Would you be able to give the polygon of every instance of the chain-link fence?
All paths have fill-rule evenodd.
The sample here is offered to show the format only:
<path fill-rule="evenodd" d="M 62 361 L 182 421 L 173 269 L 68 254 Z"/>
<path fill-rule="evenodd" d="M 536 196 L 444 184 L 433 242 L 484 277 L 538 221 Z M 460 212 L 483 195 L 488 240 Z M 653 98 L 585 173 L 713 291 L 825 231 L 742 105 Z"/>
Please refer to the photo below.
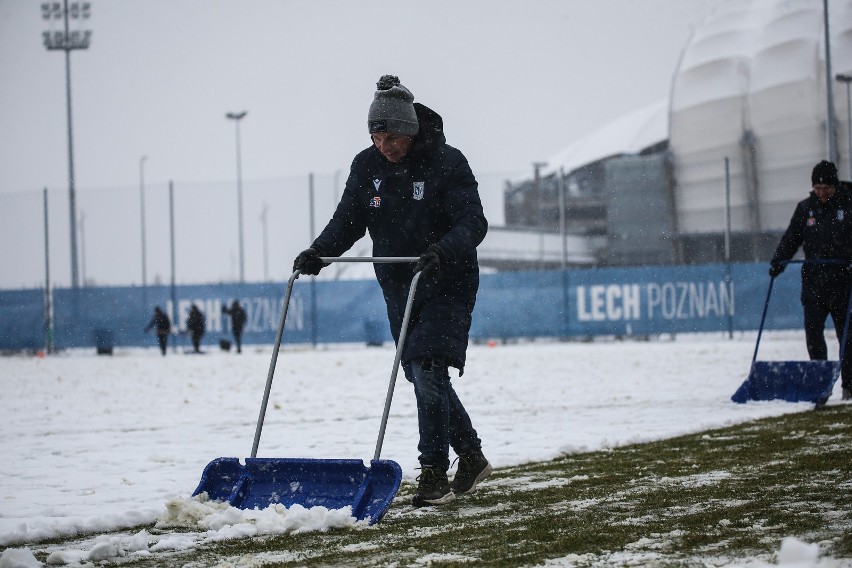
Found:
<path fill-rule="evenodd" d="M 173 202 L 175 275 L 177 283 L 230 282 L 239 280 L 239 221 L 236 182 L 183 182 L 175 180 L 172 186 Z M 78 270 L 80 285 L 141 285 L 143 281 L 142 191 L 140 187 L 95 188 L 76 191 L 77 219 Z M 246 282 L 286 278 L 291 267 L 289 262 L 310 240 L 310 177 L 243 182 L 244 271 Z M 44 210 L 42 191 L 0 195 L 0 231 L 7 246 L 2 247 L 2 265 L 11 268 L 3 271 L 1 287 L 8 288 L 43 286 L 45 281 Z M 171 233 L 169 183 L 149 183 L 144 186 L 144 219 L 145 279 L 147 284 L 170 283 L 172 238 Z M 53 286 L 70 286 L 69 202 L 67 189 L 48 189 L 48 199 L 50 279 Z M 333 211 L 336 188 L 334 176 L 314 176 L 314 203 L 316 223 L 325 222 Z M 338 179 L 340 189 L 345 180 Z"/>
<path fill-rule="evenodd" d="M 76 190 L 78 265 L 79 285 L 106 286 L 143 285 L 142 201 L 144 192 L 144 215 L 145 283 L 149 285 L 171 283 L 171 244 L 169 182 L 145 183 L 145 187 L 80 188 Z M 245 282 L 282 281 L 290 276 L 294 257 L 311 242 L 311 210 L 314 218 L 313 230 L 316 235 L 330 218 L 346 182 L 347 170 L 335 173 L 266 180 L 244 180 L 242 188 L 243 204 L 244 274 Z M 176 284 L 238 282 L 240 277 L 238 194 L 236 181 L 214 182 L 187 182 L 173 180 L 173 196 L 175 276 Z M 43 287 L 46 280 L 44 208 L 43 190 L 0 194 L 0 262 L 0 289 Z M 71 283 L 68 187 L 47 189 L 50 286 L 67 288 Z M 502 197 L 504 174 L 477 175 L 487 216 L 492 225 L 503 225 Z M 364 239 L 351 250 L 353 254 L 370 255 L 370 239 Z M 323 277 L 347 277 L 347 269 L 335 267 Z"/>

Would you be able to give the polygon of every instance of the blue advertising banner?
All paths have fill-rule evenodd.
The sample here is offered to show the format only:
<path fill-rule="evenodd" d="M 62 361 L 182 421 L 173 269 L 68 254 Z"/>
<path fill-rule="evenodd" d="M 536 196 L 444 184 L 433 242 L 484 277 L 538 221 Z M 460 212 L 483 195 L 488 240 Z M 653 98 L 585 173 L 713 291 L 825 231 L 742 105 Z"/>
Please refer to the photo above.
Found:
<path fill-rule="evenodd" d="M 274 336 L 285 286 L 277 283 L 253 285 L 204 285 L 176 286 L 173 299 L 170 286 L 58 289 L 54 291 L 55 341 L 58 348 L 92 346 L 98 337 L 110 337 L 114 345 L 127 346 L 156 345 L 154 330 L 144 331 L 151 319 L 155 306 L 160 307 L 171 319 L 175 344 L 188 343 L 188 339 L 183 337 L 190 308 L 195 303 L 204 314 L 207 325 L 206 344 L 221 334 L 224 338 L 230 335 L 230 318 L 222 312 L 222 304 L 230 305 L 237 298 L 247 313 L 247 321 L 244 330 L 244 342 L 269 342 L 268 335 Z M 303 300 L 295 294 L 290 309 L 289 328 L 303 327 Z"/>
<path fill-rule="evenodd" d="M 569 337 L 620 336 L 751 330 L 758 328 L 769 282 L 765 264 L 671 266 L 512 272 L 482 275 L 470 336 L 476 340 L 528 337 Z M 245 344 L 273 342 L 280 318 L 286 283 L 222 284 L 176 286 L 173 292 L 170 286 L 58 289 L 53 294 L 56 348 L 89 347 L 106 343 L 117 346 L 156 346 L 153 331 L 144 331 L 158 305 L 172 318 L 174 345 L 190 345 L 184 333 L 190 307 L 195 303 L 208 320 L 204 346 L 217 345 L 221 339 L 231 340 L 230 317 L 221 310 L 237 299 L 248 314 L 242 340 Z M 294 285 L 284 338 L 285 343 L 386 342 L 391 340 L 382 294 L 376 281 L 319 281 L 304 276 Z M 44 343 L 42 291 L 0 291 L 0 349 L 19 349 Z M 766 323 L 766 329 L 801 329 L 802 321 L 800 300 L 800 265 L 793 265 L 776 280 Z"/>
<path fill-rule="evenodd" d="M 532 337 L 546 336 L 587 337 L 606 335 L 621 336 L 757 329 L 765 302 L 769 281 L 764 264 L 741 264 L 732 266 L 729 274 L 726 265 L 675 266 L 598 269 L 550 272 L 506 273 L 483 277 L 471 335 L 478 338 Z M 796 329 L 802 326 L 799 265 L 795 265 L 776 280 L 766 324 L 766 329 Z"/>
<path fill-rule="evenodd" d="M 40 350 L 45 346 L 44 322 L 44 310 L 45 296 L 43 290 L 15 290 L 0 293 L 0 350 Z"/>

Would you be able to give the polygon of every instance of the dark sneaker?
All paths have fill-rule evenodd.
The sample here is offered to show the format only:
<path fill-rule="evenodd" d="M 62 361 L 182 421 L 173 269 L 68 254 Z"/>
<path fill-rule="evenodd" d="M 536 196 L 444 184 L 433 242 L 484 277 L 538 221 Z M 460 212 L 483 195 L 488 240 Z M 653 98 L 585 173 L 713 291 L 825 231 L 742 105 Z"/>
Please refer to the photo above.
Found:
<path fill-rule="evenodd" d="M 476 486 L 480 482 L 493 472 L 493 468 L 480 450 L 476 450 L 467 454 L 459 455 L 458 460 L 458 468 L 450 487 L 454 493 L 462 494 L 472 491 Z"/>
<path fill-rule="evenodd" d="M 852 400 L 852 388 L 843 388 L 842 391 L 842 400 L 847 401 Z"/>
<path fill-rule="evenodd" d="M 417 479 L 419 486 L 417 492 L 412 500 L 412 505 L 416 507 L 445 504 L 454 500 L 455 496 L 450 487 L 446 472 L 435 467 L 423 466 L 421 470 L 421 474 Z"/>

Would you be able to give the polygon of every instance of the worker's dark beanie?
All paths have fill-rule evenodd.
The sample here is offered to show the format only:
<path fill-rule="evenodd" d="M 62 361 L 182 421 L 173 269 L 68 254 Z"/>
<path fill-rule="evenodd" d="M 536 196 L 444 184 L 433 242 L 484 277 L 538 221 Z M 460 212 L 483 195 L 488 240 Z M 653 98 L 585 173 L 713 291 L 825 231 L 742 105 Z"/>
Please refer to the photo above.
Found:
<path fill-rule="evenodd" d="M 378 90 L 376 92 L 368 114 L 368 128 L 370 133 L 383 132 L 389 132 L 412 136 L 416 135 L 419 130 L 419 124 L 413 104 L 414 97 L 410 91 L 401 84 L 398 77 L 391 75 L 383 75 L 377 83 Z"/>
<path fill-rule="evenodd" d="M 824 160 L 823 160 L 814 167 L 811 178 L 813 185 L 822 184 L 837 187 L 839 183 L 837 169 L 834 163 Z"/>

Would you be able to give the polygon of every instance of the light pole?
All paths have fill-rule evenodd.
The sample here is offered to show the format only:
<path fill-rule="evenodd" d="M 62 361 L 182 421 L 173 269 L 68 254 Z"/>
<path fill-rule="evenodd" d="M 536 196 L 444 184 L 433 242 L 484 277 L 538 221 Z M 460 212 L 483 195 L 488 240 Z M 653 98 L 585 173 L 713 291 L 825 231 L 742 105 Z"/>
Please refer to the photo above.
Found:
<path fill-rule="evenodd" d="M 169 204 L 170 251 L 170 265 L 171 271 L 170 288 L 172 311 L 171 315 L 172 319 L 172 325 L 175 329 L 180 327 L 179 317 L 177 303 L 176 282 L 175 239 L 174 210 L 174 200 L 173 181 L 170 179 L 168 188 Z M 177 351 L 176 341 L 172 341 L 173 351 Z"/>
<path fill-rule="evenodd" d="M 146 238 L 145 215 L 145 203 L 144 180 L 144 164 L 148 157 L 143 155 L 140 159 L 140 215 L 141 237 L 141 255 L 142 285 L 144 289 L 147 285 L 146 264 Z"/>
<path fill-rule="evenodd" d="M 845 83 L 846 87 L 847 101 L 847 123 L 848 145 L 849 159 L 847 166 L 849 169 L 849 179 L 852 179 L 852 97 L 850 91 L 850 83 L 852 83 L 852 75 L 838 74 L 835 77 L 837 81 Z"/>
<path fill-rule="evenodd" d="M 547 162 L 533 162 L 532 165 L 534 169 L 534 180 L 533 180 L 535 196 L 538 206 L 537 214 L 535 220 L 536 225 L 542 230 L 545 222 L 544 209 L 544 200 L 542 182 L 541 184 L 540 170 L 547 166 Z"/>
<path fill-rule="evenodd" d="M 244 251 L 243 228 L 242 178 L 241 173 L 241 159 L 240 136 L 240 121 L 247 115 L 247 111 L 243 111 L 239 113 L 227 113 L 225 118 L 235 120 L 236 131 L 237 178 L 238 208 L 239 255 L 239 267 L 240 283 L 244 282 Z"/>
<path fill-rule="evenodd" d="M 267 215 L 268 207 L 266 203 L 264 202 L 260 217 L 260 220 L 262 224 L 263 254 L 264 281 L 269 281 L 268 266 L 268 248 L 267 225 Z"/>
<path fill-rule="evenodd" d="M 566 211 L 564 170 L 561 166 L 558 173 L 559 216 L 559 229 L 561 244 L 561 256 L 560 267 L 563 272 L 567 267 L 567 248 L 566 233 L 567 229 L 566 224 Z"/>
<path fill-rule="evenodd" d="M 85 288 L 86 285 L 86 258 L 85 235 L 85 218 L 86 220 L 85 210 L 80 212 L 79 226 L 81 245 L 80 244 L 81 252 L 82 283 Z"/>
<path fill-rule="evenodd" d="M 536 217 L 535 221 L 539 235 L 539 269 L 543 268 L 545 263 L 544 254 L 544 237 L 545 223 L 543 190 L 541 181 L 540 170 L 547 166 L 547 162 L 533 162 L 534 174 L 534 184 L 535 198 L 537 205 Z"/>
<path fill-rule="evenodd" d="M 831 62 L 831 57 L 829 25 L 829 11 L 828 0 L 823 0 L 825 60 L 825 70 L 827 101 L 826 107 L 827 111 L 826 117 L 827 155 L 828 161 L 837 163 L 837 153 L 835 135 L 835 120 L 834 113 Z"/>
<path fill-rule="evenodd" d="M 48 206 L 48 190 L 45 186 L 43 190 L 44 220 L 44 234 L 45 256 L 45 287 L 44 312 L 45 351 L 48 354 L 52 353 L 52 335 L 51 312 L 50 275 L 49 244 L 49 229 Z"/>
<path fill-rule="evenodd" d="M 85 49 L 89 47 L 92 31 L 82 30 L 69 31 L 69 17 L 76 20 L 87 20 L 91 14 L 91 2 L 72 2 L 69 9 L 68 0 L 63 0 L 62 5 L 57 1 L 41 4 L 42 18 L 51 22 L 51 30 L 43 32 L 44 45 L 49 51 L 60 50 L 65 52 L 66 84 L 66 101 L 68 148 L 69 190 L 69 209 L 71 260 L 71 283 L 73 288 L 78 288 L 79 282 L 77 255 L 76 220 L 76 206 L 73 149 L 71 87 L 70 54 L 72 50 Z M 62 18 L 64 24 L 63 31 L 54 31 L 52 23 Z"/>

